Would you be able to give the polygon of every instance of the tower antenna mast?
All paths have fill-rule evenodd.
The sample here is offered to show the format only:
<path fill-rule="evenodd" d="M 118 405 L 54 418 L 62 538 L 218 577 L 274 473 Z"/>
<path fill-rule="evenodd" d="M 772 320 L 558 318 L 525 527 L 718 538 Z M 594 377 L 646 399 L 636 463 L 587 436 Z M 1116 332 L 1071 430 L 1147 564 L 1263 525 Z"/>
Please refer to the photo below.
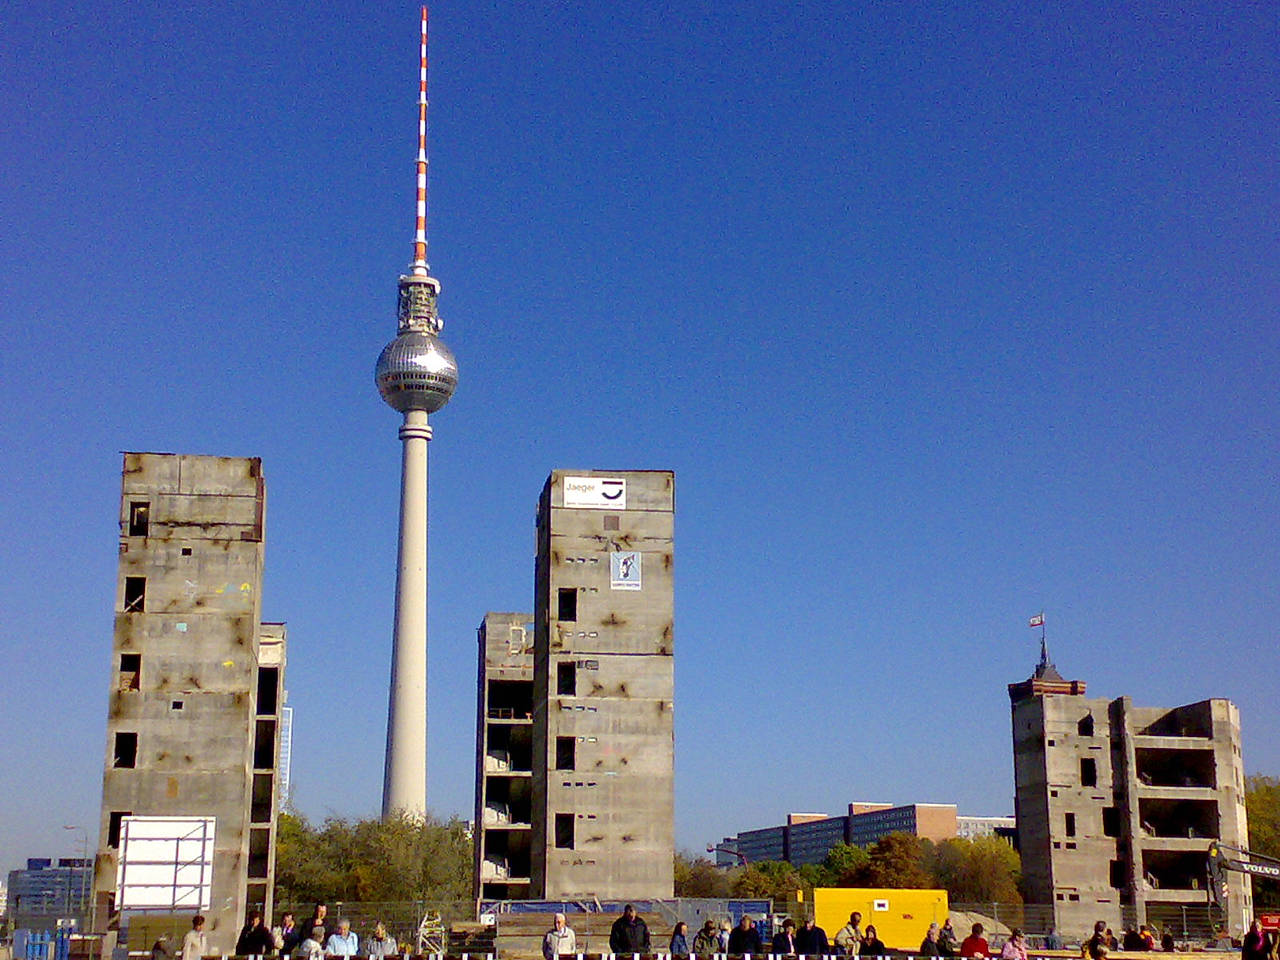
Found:
<path fill-rule="evenodd" d="M 418 149 L 416 161 L 416 226 L 412 272 L 416 276 L 428 276 L 426 224 L 428 172 L 427 138 L 428 82 L 428 11 L 425 5 L 421 8 L 420 58 L 418 114 Z"/>

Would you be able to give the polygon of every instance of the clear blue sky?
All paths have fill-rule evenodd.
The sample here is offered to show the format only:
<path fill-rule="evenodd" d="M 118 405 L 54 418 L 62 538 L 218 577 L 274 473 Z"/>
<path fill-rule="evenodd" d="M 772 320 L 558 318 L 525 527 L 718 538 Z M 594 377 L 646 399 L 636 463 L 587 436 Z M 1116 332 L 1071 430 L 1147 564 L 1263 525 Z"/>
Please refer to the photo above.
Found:
<path fill-rule="evenodd" d="M 432 8 L 431 261 L 462 382 L 452 404 L 432 420 L 430 803 L 439 814 L 469 814 L 473 779 L 475 628 L 486 611 L 530 608 L 535 497 L 552 467 L 673 468 L 677 474 L 677 828 L 689 848 L 799 810 L 837 812 L 849 799 L 955 801 L 966 814 L 1012 812 L 1007 683 L 1027 676 L 1038 650 L 1025 618 L 1044 607 L 1057 664 L 1096 693 L 1156 705 L 1227 696 L 1241 705 L 1247 770 L 1280 774 L 1274 655 L 1280 614 L 1278 454 L 1280 23 L 1274 3 L 495 3 L 443 0 Z M 397 416 L 376 397 L 372 363 L 393 332 L 396 277 L 411 257 L 418 8 L 413 3 L 16 3 L 0 28 L 0 401 L 5 485 L 0 507 L 1 866 L 79 847 L 63 824 L 97 824 L 115 576 L 120 449 L 262 456 L 269 484 L 265 617 L 289 622 L 297 800 L 308 816 L 374 814 L 380 797 L 398 489 Z"/>

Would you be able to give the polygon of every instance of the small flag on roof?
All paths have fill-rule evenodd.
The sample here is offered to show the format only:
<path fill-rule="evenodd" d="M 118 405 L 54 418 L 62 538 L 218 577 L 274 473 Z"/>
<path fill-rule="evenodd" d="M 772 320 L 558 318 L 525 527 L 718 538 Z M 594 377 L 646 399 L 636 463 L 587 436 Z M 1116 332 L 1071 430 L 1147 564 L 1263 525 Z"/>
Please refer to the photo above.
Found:
<path fill-rule="evenodd" d="M 1040 613 L 1031 617 L 1029 621 L 1029 627 L 1033 628 L 1038 627 L 1044 627 L 1044 613 Z"/>

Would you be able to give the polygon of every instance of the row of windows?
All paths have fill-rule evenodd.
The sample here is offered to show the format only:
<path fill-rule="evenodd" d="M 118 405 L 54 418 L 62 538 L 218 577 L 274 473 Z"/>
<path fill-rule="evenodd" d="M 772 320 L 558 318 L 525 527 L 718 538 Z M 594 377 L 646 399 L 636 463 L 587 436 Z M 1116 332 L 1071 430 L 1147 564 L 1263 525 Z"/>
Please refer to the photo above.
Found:
<path fill-rule="evenodd" d="M 258 719 L 256 723 L 253 750 L 253 766 L 257 769 L 272 769 L 276 766 L 275 719 Z M 139 743 L 139 734 L 135 731 L 117 731 L 114 737 L 112 767 L 118 769 L 133 769 L 137 766 Z M 171 710 L 182 710 L 184 705 L 182 700 L 171 701 Z"/>
<path fill-rule="evenodd" d="M 274 666 L 265 666 L 258 669 L 257 686 L 256 711 L 259 716 L 275 716 L 279 707 L 279 668 Z M 117 689 L 123 692 L 140 690 L 141 680 L 142 654 L 134 652 L 120 653 Z M 183 709 L 183 701 L 176 700 L 171 703 L 171 709 L 178 710 Z"/>

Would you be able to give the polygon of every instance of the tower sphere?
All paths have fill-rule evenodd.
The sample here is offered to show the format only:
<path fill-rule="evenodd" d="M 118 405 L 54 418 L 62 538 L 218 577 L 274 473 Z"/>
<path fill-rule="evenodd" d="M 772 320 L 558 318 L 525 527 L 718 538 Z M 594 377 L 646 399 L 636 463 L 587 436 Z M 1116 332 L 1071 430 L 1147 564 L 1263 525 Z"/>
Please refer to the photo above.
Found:
<path fill-rule="evenodd" d="M 375 382 L 384 401 L 398 412 L 417 410 L 433 413 L 444 407 L 454 393 L 458 378 L 458 368 L 453 354 L 442 341 L 430 333 L 406 330 L 386 345 L 378 359 L 375 370 Z"/>

